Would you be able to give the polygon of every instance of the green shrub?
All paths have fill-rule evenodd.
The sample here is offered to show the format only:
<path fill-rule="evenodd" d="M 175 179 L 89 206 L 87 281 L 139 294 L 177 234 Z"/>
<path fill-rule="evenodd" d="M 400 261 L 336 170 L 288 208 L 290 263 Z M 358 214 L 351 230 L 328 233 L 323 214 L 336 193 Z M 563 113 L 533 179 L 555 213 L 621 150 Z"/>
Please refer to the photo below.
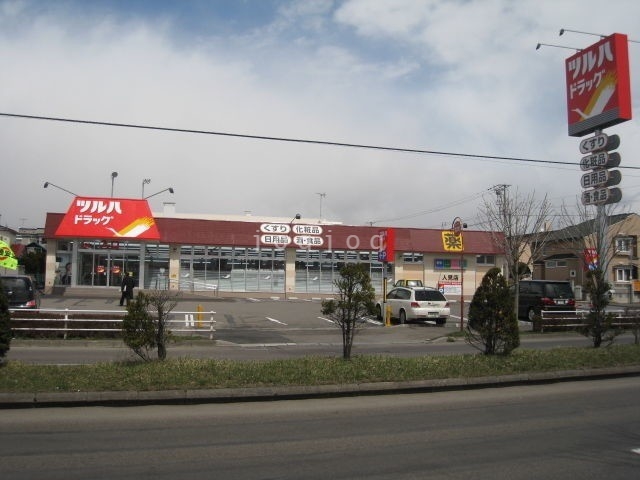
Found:
<path fill-rule="evenodd" d="M 143 292 L 139 292 L 136 298 L 130 301 L 127 307 L 127 313 L 124 317 L 122 325 L 122 335 L 124 343 L 136 353 L 140 357 L 146 361 L 150 361 L 150 351 L 156 348 L 156 332 L 154 322 L 152 317 L 148 310 L 150 300 Z"/>
<path fill-rule="evenodd" d="M 157 356 L 159 360 L 165 360 L 167 355 L 167 344 L 171 337 L 171 332 L 167 327 L 167 323 L 170 313 L 177 304 L 179 294 L 173 294 L 166 290 L 153 290 L 146 293 L 140 291 L 134 300 L 130 301 L 123 321 L 122 332 L 124 342 L 139 356 L 146 361 L 150 360 L 150 350 L 157 349 Z"/>

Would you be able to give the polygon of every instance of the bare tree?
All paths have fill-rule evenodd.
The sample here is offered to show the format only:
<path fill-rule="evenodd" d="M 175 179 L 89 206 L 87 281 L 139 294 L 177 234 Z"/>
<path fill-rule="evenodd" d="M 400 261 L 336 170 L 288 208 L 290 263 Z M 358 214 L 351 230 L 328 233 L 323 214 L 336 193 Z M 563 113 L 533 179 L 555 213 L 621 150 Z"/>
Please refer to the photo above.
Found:
<path fill-rule="evenodd" d="M 157 358 L 161 360 L 166 359 L 167 351 L 167 344 L 171 334 L 166 325 L 169 314 L 176 307 L 179 294 L 172 294 L 167 290 L 154 290 L 147 292 L 139 292 L 136 298 L 127 307 L 127 313 L 124 318 L 122 332 L 125 343 L 141 358 L 146 361 L 150 361 L 150 350 L 157 349 Z"/>
<path fill-rule="evenodd" d="M 608 273 L 610 264 L 616 253 L 614 239 L 622 230 L 624 223 L 629 214 L 614 214 L 615 205 L 600 206 L 595 208 L 581 205 L 576 206 L 573 215 L 567 206 L 562 205 L 562 216 L 565 227 L 554 234 L 555 240 L 562 247 L 568 251 L 572 251 L 581 261 L 583 270 L 587 272 L 585 285 L 590 301 L 590 310 L 585 325 L 581 330 L 584 335 L 591 338 L 594 347 L 599 347 L 604 341 L 610 343 L 619 332 L 611 324 L 611 320 L 606 313 L 606 308 L 609 303 L 609 293 L 611 286 L 608 280 Z M 576 218 L 577 222 L 571 220 Z"/>
<path fill-rule="evenodd" d="M 541 257 L 550 229 L 549 221 L 551 212 L 551 206 L 545 194 L 542 200 L 537 200 L 534 192 L 527 194 L 521 194 L 517 189 L 513 193 L 508 192 L 508 185 L 498 185 L 493 188 L 497 201 L 485 197 L 480 209 L 481 225 L 492 234 L 494 242 L 505 255 L 509 280 L 515 285 L 516 292 L 519 292 L 519 281 L 528 270 L 523 264 L 531 264 Z M 518 295 L 516 295 L 514 307 L 517 315 L 518 309 Z"/>
<path fill-rule="evenodd" d="M 161 361 L 166 358 L 166 346 L 171 332 L 168 330 L 166 325 L 169 315 L 173 309 L 177 306 L 179 294 L 172 293 L 168 290 L 152 290 L 148 295 L 150 306 L 154 307 L 156 315 L 155 319 L 156 342 L 158 357 Z"/>

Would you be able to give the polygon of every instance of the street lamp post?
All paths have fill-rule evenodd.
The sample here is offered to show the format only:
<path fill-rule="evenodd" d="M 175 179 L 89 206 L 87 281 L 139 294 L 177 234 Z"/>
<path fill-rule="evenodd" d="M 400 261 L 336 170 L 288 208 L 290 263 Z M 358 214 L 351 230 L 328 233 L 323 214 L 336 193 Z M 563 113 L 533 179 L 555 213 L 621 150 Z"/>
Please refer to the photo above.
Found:
<path fill-rule="evenodd" d="M 111 196 L 113 199 L 114 193 L 114 181 L 117 176 L 118 176 L 118 172 L 114 171 L 111 174 Z"/>
<path fill-rule="evenodd" d="M 455 236 L 459 238 L 460 242 L 460 311 L 460 331 L 462 332 L 464 328 L 464 292 L 463 288 L 464 272 L 464 247 L 462 231 L 467 226 L 462 221 L 460 217 L 456 217 L 453 221 L 452 225 L 452 229 Z"/>
<path fill-rule="evenodd" d="M 166 191 L 168 191 L 172 194 L 174 193 L 174 189 L 171 186 L 160 191 L 142 198 L 147 199 L 160 194 Z"/>
<path fill-rule="evenodd" d="M 45 182 L 43 186 L 43 188 L 47 188 L 50 186 L 54 187 L 72 195 L 75 197 L 79 196 L 78 195 L 66 189 L 54 184 L 50 182 Z"/>
<path fill-rule="evenodd" d="M 145 199 L 144 195 L 144 192 L 145 184 L 150 184 L 151 180 L 150 178 L 144 178 L 142 184 L 142 189 L 141 198 Z"/>
<path fill-rule="evenodd" d="M 322 199 L 326 197 L 326 193 L 317 193 L 317 195 L 319 195 L 320 206 L 319 215 L 319 220 L 322 220 Z"/>

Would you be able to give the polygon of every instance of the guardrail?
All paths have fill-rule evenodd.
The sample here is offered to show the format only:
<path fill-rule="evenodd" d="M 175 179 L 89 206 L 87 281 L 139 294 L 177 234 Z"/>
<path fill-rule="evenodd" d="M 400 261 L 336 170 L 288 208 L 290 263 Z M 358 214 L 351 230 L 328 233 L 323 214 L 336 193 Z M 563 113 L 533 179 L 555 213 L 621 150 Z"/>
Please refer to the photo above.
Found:
<path fill-rule="evenodd" d="M 573 329 L 581 327 L 585 325 L 589 310 L 576 310 L 574 311 L 541 311 L 540 319 L 533 322 L 533 330 L 543 332 L 546 330 L 563 328 L 568 329 Z M 606 311 L 606 315 L 611 319 L 611 326 L 619 328 L 636 329 L 640 329 L 640 309 L 632 309 L 628 308 L 619 310 L 610 310 Z"/>
<path fill-rule="evenodd" d="M 122 329 L 122 323 L 126 312 L 110 310 L 84 310 L 62 309 L 16 310 L 10 310 L 11 316 L 12 330 L 17 332 L 62 334 L 62 339 L 67 339 L 70 334 L 80 334 L 85 337 L 95 334 L 110 337 L 119 336 Z M 172 333 L 181 334 L 208 334 L 210 341 L 214 338 L 215 311 L 171 311 L 166 320 L 166 326 Z"/>

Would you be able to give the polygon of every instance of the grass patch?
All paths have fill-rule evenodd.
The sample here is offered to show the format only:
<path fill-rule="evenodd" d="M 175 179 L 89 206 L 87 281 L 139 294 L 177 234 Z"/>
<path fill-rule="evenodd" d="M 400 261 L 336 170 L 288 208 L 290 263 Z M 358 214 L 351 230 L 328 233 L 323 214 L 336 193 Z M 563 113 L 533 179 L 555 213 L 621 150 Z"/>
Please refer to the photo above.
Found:
<path fill-rule="evenodd" d="M 107 363 L 68 366 L 32 365 L 11 361 L 0 369 L 0 392 L 12 393 L 39 392 L 104 391 L 139 391 L 230 388 L 266 386 L 300 386 L 381 382 L 395 382 L 451 378 L 460 378 L 634 365 L 640 365 L 640 347 L 633 345 L 619 345 L 606 348 L 561 348 L 541 351 L 521 349 L 506 357 L 475 354 L 402 358 L 383 356 L 356 356 L 350 361 L 328 357 L 307 357 L 300 359 L 253 361 L 201 360 L 184 358 L 164 361 Z"/>

